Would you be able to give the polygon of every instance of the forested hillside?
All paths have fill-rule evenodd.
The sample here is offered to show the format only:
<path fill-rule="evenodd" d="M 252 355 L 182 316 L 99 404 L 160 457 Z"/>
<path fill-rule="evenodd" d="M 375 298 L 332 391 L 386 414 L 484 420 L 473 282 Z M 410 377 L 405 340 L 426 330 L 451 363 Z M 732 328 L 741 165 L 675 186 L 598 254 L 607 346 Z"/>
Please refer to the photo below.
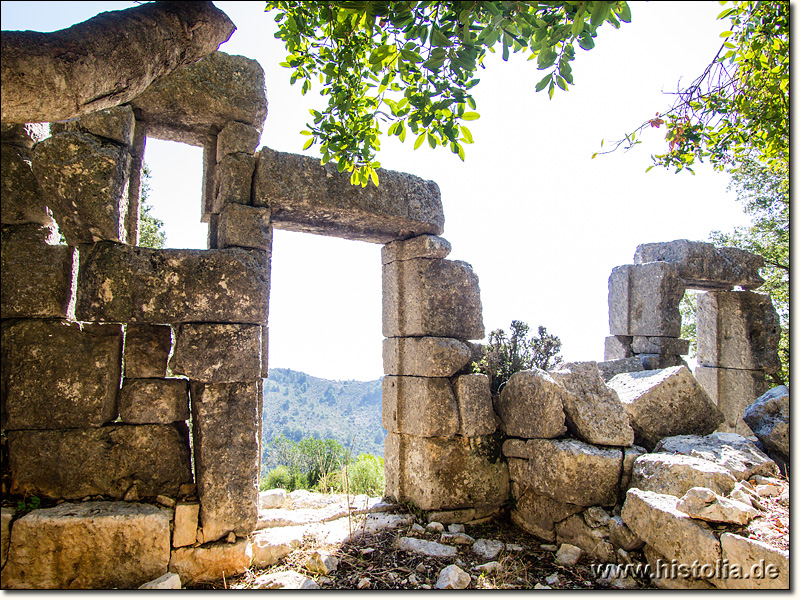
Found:
<path fill-rule="evenodd" d="M 269 378 L 264 380 L 263 417 L 262 435 L 264 454 L 262 461 L 265 468 L 272 467 L 268 453 L 270 441 L 281 434 L 295 442 L 307 437 L 322 439 L 334 439 L 347 449 L 351 449 L 354 456 L 364 452 L 383 457 L 383 441 L 387 432 L 381 427 L 381 379 L 368 382 L 356 381 L 333 381 L 314 377 L 298 371 L 277 368 L 270 369 Z"/>

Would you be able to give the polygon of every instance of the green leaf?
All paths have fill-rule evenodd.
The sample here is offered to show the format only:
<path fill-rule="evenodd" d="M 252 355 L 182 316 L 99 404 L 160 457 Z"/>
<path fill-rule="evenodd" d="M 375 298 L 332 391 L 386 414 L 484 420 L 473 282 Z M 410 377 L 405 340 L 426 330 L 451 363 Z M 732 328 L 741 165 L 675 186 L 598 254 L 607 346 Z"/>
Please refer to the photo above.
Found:
<path fill-rule="evenodd" d="M 464 114 L 460 116 L 460 118 L 466 121 L 471 121 L 479 119 L 480 117 L 479 113 L 475 112 L 465 112 Z"/>
<path fill-rule="evenodd" d="M 549 73 L 536 84 L 535 91 L 537 92 L 541 91 L 547 87 L 550 82 L 553 74 Z"/>
<path fill-rule="evenodd" d="M 370 172 L 370 176 L 374 185 L 379 188 L 379 177 L 377 171 L 373 168 Z"/>
<path fill-rule="evenodd" d="M 627 2 L 622 1 L 618 3 L 615 11 L 620 20 L 626 23 L 630 23 L 632 18 L 631 11 L 630 7 Z"/>
<path fill-rule="evenodd" d="M 473 137 L 469 129 L 464 126 L 460 126 L 460 129 L 465 142 L 469 144 L 475 143 L 474 142 Z"/>
<path fill-rule="evenodd" d="M 607 18 L 610 7 L 609 2 L 597 1 L 592 11 L 590 23 L 595 28 L 601 25 Z"/>
<path fill-rule="evenodd" d="M 557 75 L 556 80 L 558 87 L 565 91 L 568 91 L 568 87 L 566 82 L 563 77 Z"/>
<path fill-rule="evenodd" d="M 311 138 L 307 140 L 302 149 L 305 150 L 312 146 L 314 142 L 314 140 L 315 139 Z"/>
<path fill-rule="evenodd" d="M 423 132 L 417 138 L 414 145 L 414 150 L 418 149 L 422 144 L 425 139 L 427 133 Z"/>
<path fill-rule="evenodd" d="M 437 145 L 437 140 L 432 134 L 428 133 L 427 135 L 427 139 L 429 146 L 433 149 L 435 149 Z"/>
<path fill-rule="evenodd" d="M 434 28 L 432 32 L 431 39 L 433 45 L 441 47 L 448 47 L 452 46 L 452 42 L 448 37 L 437 28 Z"/>
<path fill-rule="evenodd" d="M 423 62 L 423 57 L 416 52 L 410 50 L 404 49 L 400 49 L 400 54 L 404 59 L 414 63 L 419 63 Z"/>

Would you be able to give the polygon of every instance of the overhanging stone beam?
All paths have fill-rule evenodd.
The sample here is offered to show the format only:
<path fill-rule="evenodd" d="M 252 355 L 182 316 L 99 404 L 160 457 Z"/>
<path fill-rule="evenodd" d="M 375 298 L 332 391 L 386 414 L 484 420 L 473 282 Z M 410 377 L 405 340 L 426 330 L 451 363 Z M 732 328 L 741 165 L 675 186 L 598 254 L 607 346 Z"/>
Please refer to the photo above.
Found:
<path fill-rule="evenodd" d="M 382 169 L 378 171 L 380 184 L 377 188 L 371 184 L 365 187 L 351 185 L 347 174 L 341 174 L 329 163 L 323 166 L 318 159 L 264 148 L 259 152 L 253 188 L 253 206 L 270 207 L 273 228 L 304 232 L 382 244 L 425 234 L 439 235 L 443 231 L 444 217 L 439 188 L 435 183 L 412 175 Z"/>

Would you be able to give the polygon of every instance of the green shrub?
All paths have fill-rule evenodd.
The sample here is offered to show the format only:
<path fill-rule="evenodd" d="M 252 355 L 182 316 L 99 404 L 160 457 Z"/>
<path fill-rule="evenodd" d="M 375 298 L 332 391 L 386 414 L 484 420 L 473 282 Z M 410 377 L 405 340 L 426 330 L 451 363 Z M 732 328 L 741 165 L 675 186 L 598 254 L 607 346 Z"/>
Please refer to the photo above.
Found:
<path fill-rule="evenodd" d="M 336 493 L 343 494 L 348 492 L 352 495 L 365 494 L 372 496 L 378 496 L 384 494 L 385 480 L 383 466 L 383 459 L 369 454 L 360 454 L 355 462 L 351 463 L 345 467 L 329 473 L 324 477 L 320 479 L 315 489 L 324 493 Z"/>
<path fill-rule="evenodd" d="M 265 491 L 270 489 L 281 488 L 290 492 L 299 489 L 309 489 L 308 481 L 305 475 L 301 473 L 290 471 L 290 469 L 283 465 L 273 468 L 261 481 L 260 486 L 260 491 Z"/>

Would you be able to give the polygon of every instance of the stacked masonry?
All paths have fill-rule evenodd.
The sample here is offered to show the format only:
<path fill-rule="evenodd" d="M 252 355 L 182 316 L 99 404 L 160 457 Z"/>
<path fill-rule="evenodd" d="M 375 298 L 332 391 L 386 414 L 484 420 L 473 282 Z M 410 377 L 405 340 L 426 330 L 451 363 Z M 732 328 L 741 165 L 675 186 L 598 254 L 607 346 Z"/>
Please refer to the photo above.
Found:
<path fill-rule="evenodd" d="M 633 264 L 614 268 L 609 279 L 609 321 L 611 337 L 606 338 L 605 362 L 601 365 L 608 378 L 619 372 L 655 369 L 684 364 L 681 356 L 688 352 L 688 341 L 679 339 L 681 320 L 679 306 L 685 289 L 703 290 L 697 298 L 697 378 L 726 417 L 720 430 L 752 435 L 742 418 L 746 407 L 767 390 L 766 375 L 780 369 L 777 351 L 780 334 L 779 320 L 769 296 L 748 291 L 764 283 L 757 271 L 764 265 L 761 257 L 736 248 L 715 248 L 712 244 L 679 240 L 668 243 L 643 244 L 637 248 Z M 735 286 L 743 287 L 743 291 L 732 291 Z"/>

